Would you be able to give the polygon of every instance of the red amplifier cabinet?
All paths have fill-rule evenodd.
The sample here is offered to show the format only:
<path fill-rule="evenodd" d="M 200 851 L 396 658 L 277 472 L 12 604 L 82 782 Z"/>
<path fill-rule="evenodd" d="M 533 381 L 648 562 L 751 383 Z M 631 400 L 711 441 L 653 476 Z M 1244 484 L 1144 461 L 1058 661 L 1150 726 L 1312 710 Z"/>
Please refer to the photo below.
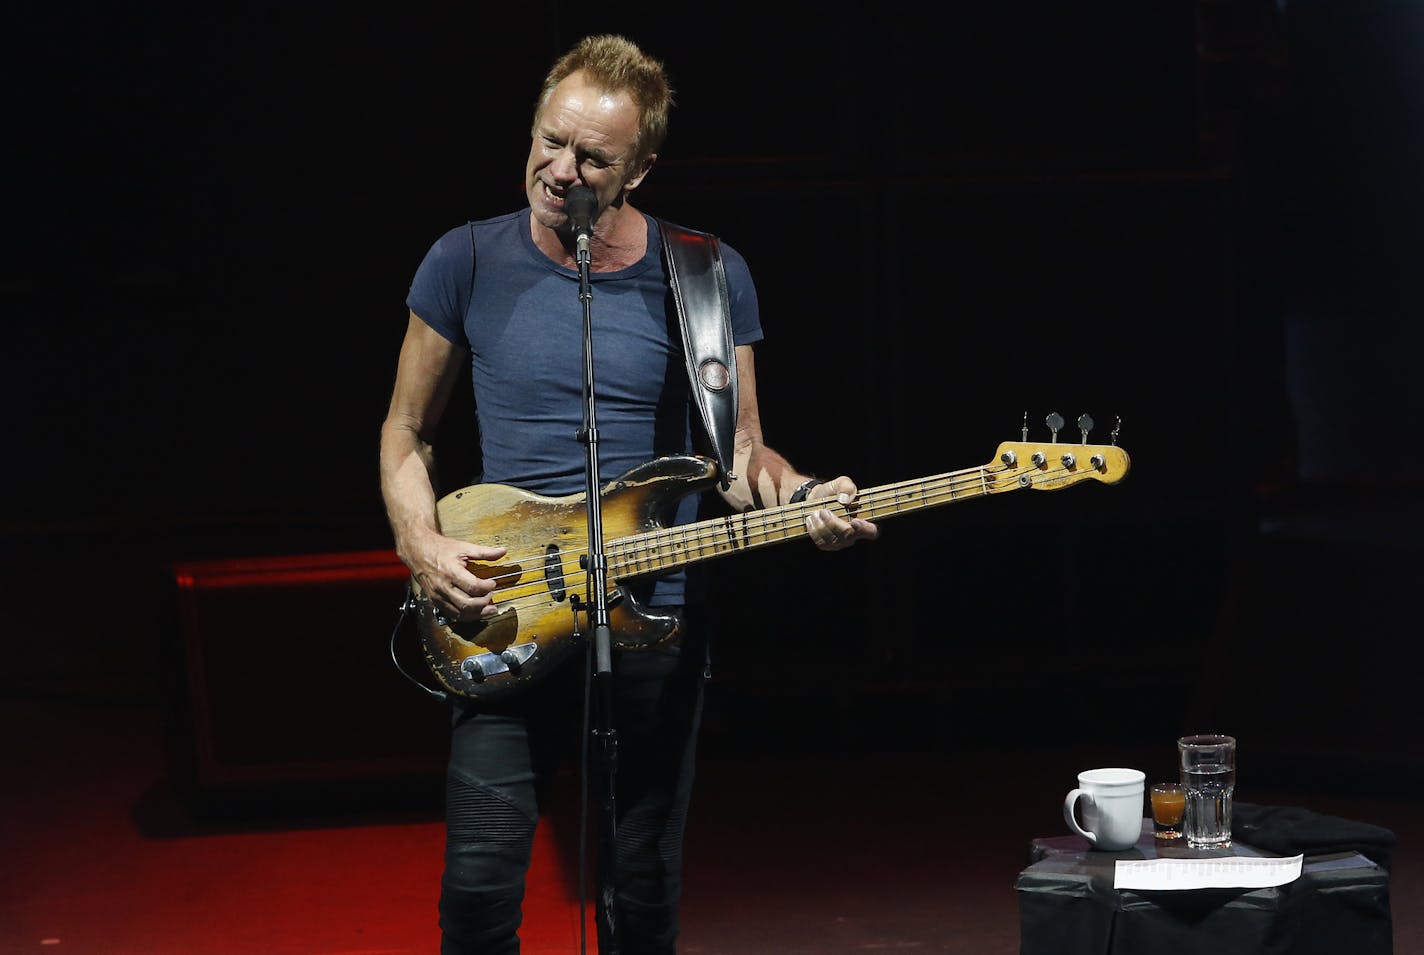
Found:
<path fill-rule="evenodd" d="M 181 690 L 188 727 L 187 782 L 204 791 L 297 783 L 374 780 L 439 774 L 448 746 L 449 712 L 400 676 L 389 655 L 389 637 L 398 617 L 408 573 L 390 550 L 183 563 L 174 567 L 186 688 Z M 417 676 L 429 678 L 418 655 L 402 656 L 402 663 Z M 413 649 L 417 639 L 407 631 L 400 642 Z"/>

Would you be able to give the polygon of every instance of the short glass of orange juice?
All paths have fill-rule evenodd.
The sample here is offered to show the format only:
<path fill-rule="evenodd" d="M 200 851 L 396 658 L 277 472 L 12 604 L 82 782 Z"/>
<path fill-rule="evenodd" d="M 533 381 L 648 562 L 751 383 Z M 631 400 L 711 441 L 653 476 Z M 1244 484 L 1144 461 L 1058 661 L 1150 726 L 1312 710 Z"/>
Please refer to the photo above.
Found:
<path fill-rule="evenodd" d="M 1171 843 L 1182 839 L 1184 832 L 1184 817 L 1186 805 L 1186 795 L 1184 787 L 1177 783 L 1159 783 L 1151 785 L 1150 792 L 1151 811 L 1154 822 L 1156 840 Z"/>

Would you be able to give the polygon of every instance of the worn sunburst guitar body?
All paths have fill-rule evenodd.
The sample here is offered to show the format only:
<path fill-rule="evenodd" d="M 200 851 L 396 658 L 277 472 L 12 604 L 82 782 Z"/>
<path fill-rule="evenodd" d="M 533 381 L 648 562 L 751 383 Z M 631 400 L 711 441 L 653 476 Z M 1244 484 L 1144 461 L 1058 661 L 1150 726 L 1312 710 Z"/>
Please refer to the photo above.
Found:
<path fill-rule="evenodd" d="M 640 648 L 657 644 L 675 634 L 679 621 L 640 605 L 624 588 L 630 579 L 673 571 L 689 564 L 806 537 L 805 516 L 821 508 L 875 522 L 919 510 L 1022 489 L 1059 490 L 1087 480 L 1113 484 L 1125 477 L 1131 462 L 1126 452 L 1115 446 L 1006 441 L 988 465 L 862 490 L 849 508 L 833 500 L 786 505 L 668 528 L 661 521 L 679 498 L 710 488 L 716 480 L 715 463 L 695 455 L 666 457 L 639 466 L 607 485 L 601 495 L 611 622 L 615 647 Z M 441 530 L 447 536 L 507 549 L 499 564 L 470 563 L 473 574 L 498 581 L 493 597 L 500 613 L 484 621 L 447 624 L 415 583 L 415 605 L 424 654 L 435 676 L 450 692 L 474 700 L 493 700 L 515 692 L 549 672 L 579 644 L 588 606 L 587 577 L 582 561 L 588 551 L 586 495 L 548 498 L 500 484 L 467 486 L 440 499 L 437 509 Z"/>

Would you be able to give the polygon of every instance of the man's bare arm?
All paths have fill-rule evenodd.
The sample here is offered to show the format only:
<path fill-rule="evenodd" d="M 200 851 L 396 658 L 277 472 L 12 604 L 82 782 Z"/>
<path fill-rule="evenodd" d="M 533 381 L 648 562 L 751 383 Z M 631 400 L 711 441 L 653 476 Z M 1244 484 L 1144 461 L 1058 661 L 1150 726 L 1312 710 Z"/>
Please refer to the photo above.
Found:
<path fill-rule="evenodd" d="M 782 455 L 765 444 L 760 423 L 753 348 L 747 344 L 736 349 L 739 396 L 738 422 L 733 451 L 733 472 L 737 476 L 723 496 L 738 511 L 788 504 L 798 488 L 813 478 L 796 470 Z M 843 549 L 862 539 L 875 539 L 879 533 L 877 526 L 858 517 L 847 522 L 826 508 L 811 512 L 807 519 L 807 529 L 818 547 L 828 550 Z M 803 500 L 812 501 L 836 498 L 847 504 L 854 500 L 858 488 L 849 477 L 841 476 L 812 486 Z"/>
<path fill-rule="evenodd" d="M 447 538 L 440 531 L 436 514 L 436 468 L 432 440 L 467 352 L 449 342 L 412 312 L 400 355 L 391 404 L 381 430 L 380 471 L 382 491 L 398 554 L 442 613 L 451 619 L 490 616 L 496 611 L 489 597 L 494 585 L 473 575 L 466 566 L 469 560 L 496 560 L 505 550 Z"/>

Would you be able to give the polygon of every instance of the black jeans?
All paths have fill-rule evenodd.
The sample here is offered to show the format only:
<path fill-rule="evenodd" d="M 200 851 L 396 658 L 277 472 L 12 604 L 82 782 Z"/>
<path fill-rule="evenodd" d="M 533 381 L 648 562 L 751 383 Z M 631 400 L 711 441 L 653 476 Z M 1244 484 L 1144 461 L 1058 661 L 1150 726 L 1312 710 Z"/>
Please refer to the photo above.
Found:
<path fill-rule="evenodd" d="M 445 867 L 440 904 L 443 955 L 503 955 L 520 951 L 517 930 L 535 828 L 553 770 L 580 745 L 584 655 L 580 655 L 509 703 L 455 709 L 447 784 Z M 681 640 L 649 650 L 614 654 L 614 713 L 619 742 L 616 797 L 618 813 L 617 868 L 614 915 L 623 955 L 672 953 L 677 932 L 683 832 L 692 783 L 707 659 L 704 629 L 695 626 Z M 597 812 L 599 789 L 593 788 L 590 801 Z M 600 831 L 595 819 L 589 831 Z"/>

